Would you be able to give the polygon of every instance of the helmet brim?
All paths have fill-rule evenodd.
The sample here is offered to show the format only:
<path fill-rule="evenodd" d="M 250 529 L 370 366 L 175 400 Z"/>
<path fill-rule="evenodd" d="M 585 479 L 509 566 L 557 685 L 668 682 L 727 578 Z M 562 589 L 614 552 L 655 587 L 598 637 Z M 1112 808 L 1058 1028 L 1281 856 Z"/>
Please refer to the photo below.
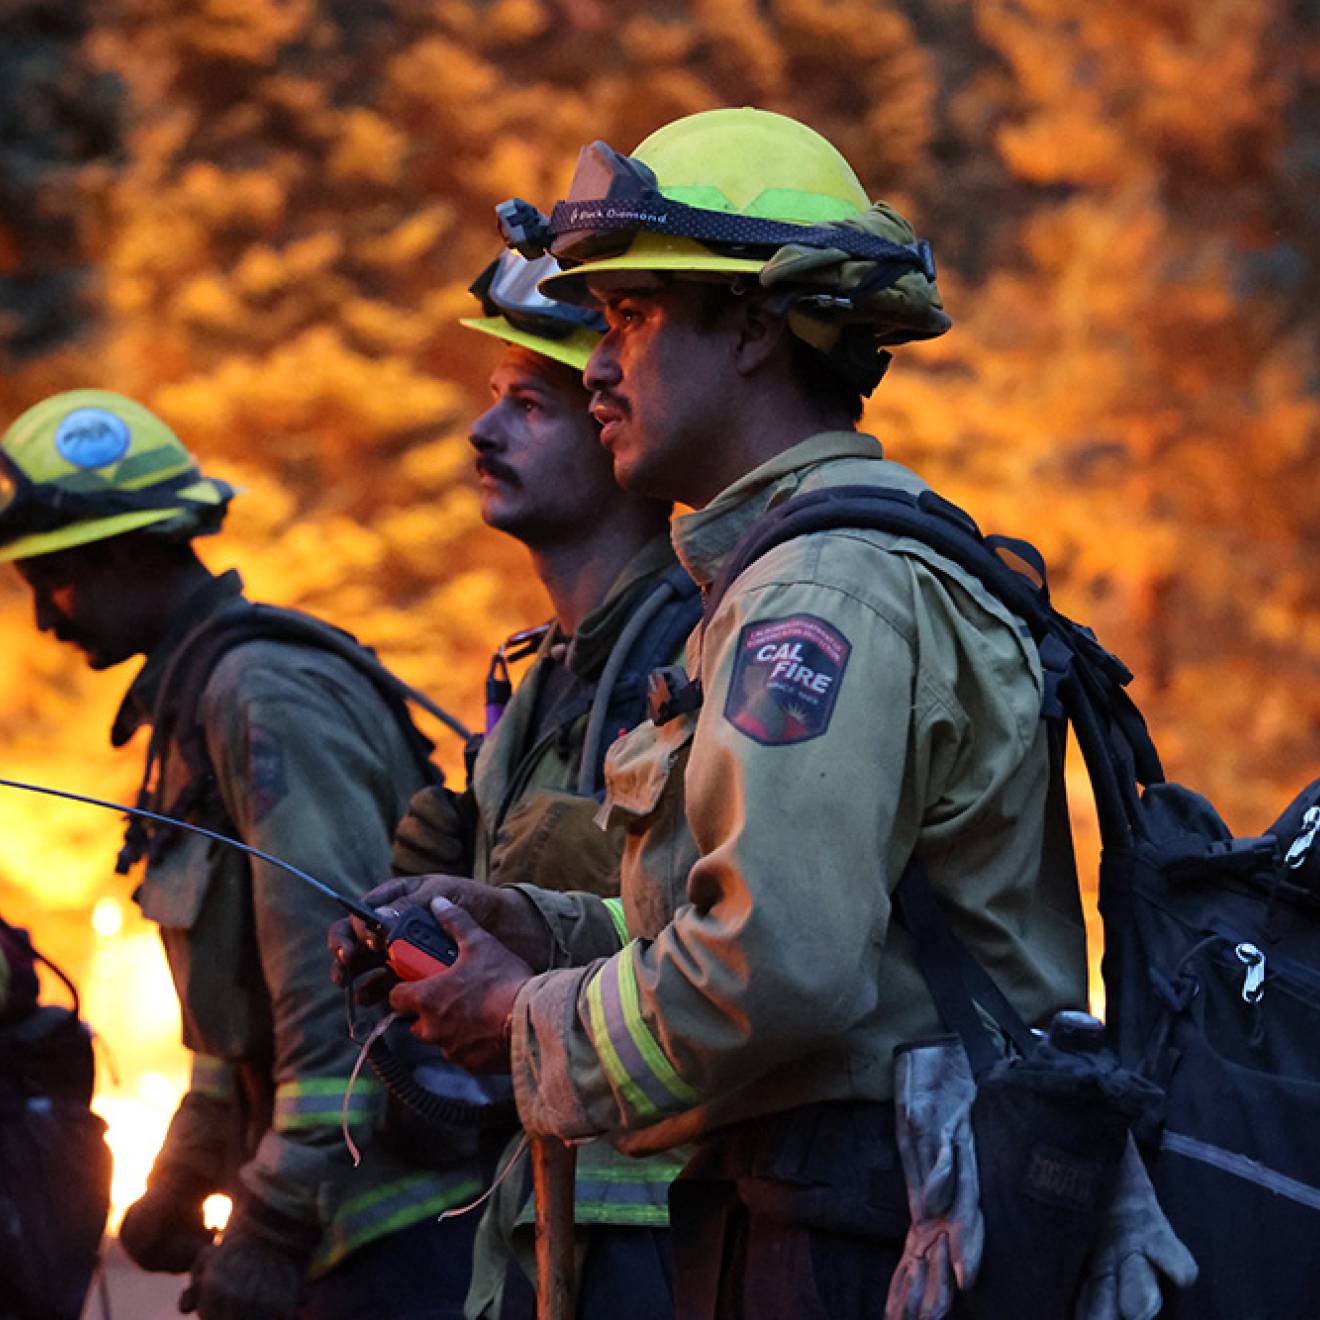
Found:
<path fill-rule="evenodd" d="M 759 273 L 768 258 L 731 256 L 719 253 L 693 240 L 645 234 L 638 235 L 627 251 L 619 255 L 588 261 L 547 277 L 538 284 L 538 290 L 547 296 L 561 301 L 583 305 L 595 302 L 588 288 L 589 282 L 598 277 L 608 278 L 633 272 L 738 276 Z"/>
<path fill-rule="evenodd" d="M 193 511 L 185 505 L 173 508 L 141 510 L 113 515 L 109 517 L 85 519 L 49 531 L 25 535 L 0 545 L 0 564 L 40 556 L 94 543 L 171 520 Z M 227 502 L 226 497 L 210 479 L 203 478 L 178 493 L 200 503 L 218 505 Z M 242 488 L 233 488 L 233 494 L 241 493 Z"/>
<path fill-rule="evenodd" d="M 542 337 L 515 327 L 503 317 L 487 318 L 463 318 L 458 322 L 462 326 L 524 348 L 573 368 L 582 373 L 601 336 L 587 328 L 576 330 L 561 339 Z"/>

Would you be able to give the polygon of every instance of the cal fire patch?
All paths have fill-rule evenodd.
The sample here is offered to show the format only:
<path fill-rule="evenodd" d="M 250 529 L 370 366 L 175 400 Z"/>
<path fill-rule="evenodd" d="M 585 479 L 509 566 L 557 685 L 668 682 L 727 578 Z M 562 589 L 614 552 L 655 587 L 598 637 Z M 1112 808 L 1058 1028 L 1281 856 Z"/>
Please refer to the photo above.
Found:
<path fill-rule="evenodd" d="M 802 742 L 823 734 L 828 728 L 851 649 L 849 641 L 832 625 L 810 614 L 797 614 L 786 618 L 749 624 L 741 630 L 724 715 L 735 727 L 761 744 L 774 745 Z"/>

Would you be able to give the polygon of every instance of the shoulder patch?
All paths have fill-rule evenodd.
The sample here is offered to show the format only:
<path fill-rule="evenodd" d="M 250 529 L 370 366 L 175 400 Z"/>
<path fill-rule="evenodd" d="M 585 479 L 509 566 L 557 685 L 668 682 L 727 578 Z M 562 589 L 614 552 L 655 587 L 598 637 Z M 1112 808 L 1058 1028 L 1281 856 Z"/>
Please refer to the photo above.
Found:
<path fill-rule="evenodd" d="M 827 622 L 811 614 L 797 614 L 783 618 L 747 624 L 740 632 L 724 713 L 726 719 L 747 736 L 764 745 L 792 744 L 818 737 L 828 729 L 852 645 L 840 631 Z"/>
<path fill-rule="evenodd" d="M 287 793 L 287 779 L 282 745 L 271 729 L 259 724 L 250 726 L 247 749 L 247 770 L 251 812 L 254 823 L 260 823 Z"/>

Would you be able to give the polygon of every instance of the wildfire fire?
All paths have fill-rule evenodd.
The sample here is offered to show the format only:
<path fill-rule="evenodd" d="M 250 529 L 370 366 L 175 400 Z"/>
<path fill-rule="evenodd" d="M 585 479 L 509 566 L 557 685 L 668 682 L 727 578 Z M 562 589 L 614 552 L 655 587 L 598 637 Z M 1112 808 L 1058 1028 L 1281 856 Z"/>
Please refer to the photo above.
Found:
<path fill-rule="evenodd" d="M 935 245 L 954 334 L 905 353 L 868 405 L 865 427 L 990 529 L 1030 536 L 1052 565 L 1054 598 L 1129 661 L 1170 774 L 1203 789 L 1241 832 L 1260 830 L 1320 765 L 1320 552 L 1312 506 L 1320 433 L 1314 203 L 1314 34 L 1283 0 L 1179 0 L 1138 8 L 1119 0 L 916 6 L 873 0 L 611 4 L 457 0 L 437 5 L 132 5 L 14 6 L 0 95 L 23 139 L 0 166 L 0 427 L 47 393 L 96 383 L 158 408 L 204 463 L 246 490 L 207 559 L 241 568 L 254 597 L 300 606 L 356 631 L 408 679 L 460 714 L 476 711 L 489 647 L 546 612 L 519 550 L 481 528 L 463 432 L 485 390 L 488 350 L 453 324 L 473 308 L 466 287 L 495 249 L 490 206 L 513 193 L 542 202 L 561 196 L 580 144 L 599 137 L 625 150 L 670 117 L 705 106 L 762 103 L 802 117 L 840 144 L 874 194 L 900 201 Z M 112 1228 L 139 1192 L 187 1077 L 176 1000 L 156 934 L 110 869 L 117 829 L 111 814 L 0 793 L 0 908 L 72 975 L 101 1046 L 96 1099 L 115 1157 Z M 104 739 L 128 673 L 89 675 L 68 649 L 34 637 L 27 594 L 0 570 L 0 738 L 7 774 L 130 800 L 142 744 L 112 753 Z M 1094 865 L 1098 842 L 1079 756 L 1072 754 L 1068 779 L 1092 952 L 1093 1007 L 1102 1010 Z M 440 746 L 451 781 L 463 774 L 451 743 Z"/>
<path fill-rule="evenodd" d="M 179 1014 L 173 987 L 154 928 L 114 898 L 101 898 L 91 910 L 95 944 L 82 985 L 83 1011 L 103 1047 L 94 1107 L 108 1125 L 107 1139 L 114 1157 L 110 1230 L 115 1231 L 126 1207 L 144 1191 L 150 1167 L 188 1078 L 188 1057 L 179 1042 Z"/>

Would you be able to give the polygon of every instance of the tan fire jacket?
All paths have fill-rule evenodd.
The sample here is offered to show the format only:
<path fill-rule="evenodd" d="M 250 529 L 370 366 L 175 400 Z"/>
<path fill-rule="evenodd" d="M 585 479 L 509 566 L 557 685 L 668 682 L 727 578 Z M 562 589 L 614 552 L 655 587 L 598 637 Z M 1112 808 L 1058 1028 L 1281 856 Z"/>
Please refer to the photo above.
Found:
<path fill-rule="evenodd" d="M 956 930 L 1029 1022 L 1085 1001 L 1084 930 L 1073 878 L 1041 873 L 1047 765 L 1039 661 L 1027 630 L 974 579 L 921 544 L 872 531 L 840 530 L 807 535 L 771 550 L 737 580 L 711 620 L 701 652 L 688 658 L 705 691 L 700 712 L 636 730 L 611 749 L 603 819 L 629 829 L 621 887 L 631 943 L 613 955 L 600 945 L 590 897 L 542 896 L 538 901 L 579 966 L 535 977 L 518 997 L 512 1040 L 519 1111 L 527 1128 L 571 1137 L 608 1131 L 629 1151 L 664 1149 L 727 1122 L 821 1100 L 889 1098 L 894 1045 L 941 1029 L 903 929 L 891 924 L 891 893 L 914 849 L 920 849 L 934 887 L 951 905 Z M 814 436 L 753 471 L 674 528 L 679 557 L 699 583 L 710 584 L 742 533 L 766 508 L 800 491 L 850 483 L 922 489 L 914 474 L 885 459 L 875 439 L 849 432 Z"/>
<path fill-rule="evenodd" d="M 325 930 L 342 913 L 336 904 L 281 870 L 194 835 L 182 835 L 149 867 L 135 895 L 145 915 L 158 923 L 180 1001 L 184 1044 L 195 1053 L 192 1089 L 228 1100 L 234 1117 L 238 1177 L 250 1191 L 283 1213 L 322 1225 L 325 1235 L 313 1269 L 321 1272 L 363 1244 L 475 1195 L 481 1190 L 475 1157 L 442 1171 L 416 1168 L 401 1160 L 372 1136 L 384 1112 L 384 1089 L 367 1074 L 353 1088 L 349 1118 L 365 1160 L 354 1170 L 340 1131 L 347 1084 L 359 1047 L 347 1035 L 344 994 L 330 983 Z M 390 836 L 412 793 L 424 782 L 415 756 L 371 681 L 338 655 L 285 641 L 253 640 L 225 653 L 207 683 L 198 711 L 215 777 L 215 792 L 199 809 L 197 823 L 227 833 L 293 864 L 344 893 L 360 896 L 389 871 Z M 129 689 L 113 735 L 119 744 L 151 716 L 165 667 L 192 628 L 240 602 L 241 581 L 232 572 L 216 580 L 189 603 Z M 170 804 L 187 773 L 176 745 L 166 752 L 164 801 Z"/>

